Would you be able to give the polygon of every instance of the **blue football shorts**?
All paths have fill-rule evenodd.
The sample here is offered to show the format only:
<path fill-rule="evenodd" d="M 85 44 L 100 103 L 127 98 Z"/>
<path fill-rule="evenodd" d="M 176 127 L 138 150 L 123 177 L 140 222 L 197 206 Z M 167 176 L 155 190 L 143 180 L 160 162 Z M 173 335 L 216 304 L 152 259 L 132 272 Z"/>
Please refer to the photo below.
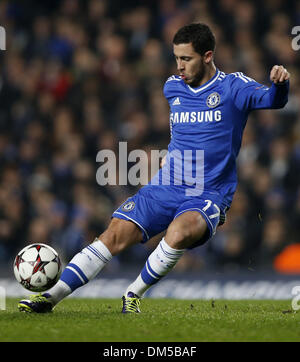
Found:
<path fill-rule="evenodd" d="M 194 247 L 202 244 L 212 237 L 215 233 L 220 220 L 220 216 L 225 214 L 226 207 L 222 207 L 222 197 L 216 192 L 205 191 L 199 196 L 191 196 L 187 197 L 183 191 L 173 186 L 148 185 L 143 187 L 133 196 L 127 199 L 117 210 L 113 212 L 112 217 L 132 221 L 139 227 L 143 235 L 142 243 L 148 241 L 149 239 L 167 229 L 170 223 L 176 218 L 187 211 L 196 211 L 200 213 L 206 222 L 208 227 L 208 231 L 204 237 L 197 243 L 192 247 Z"/>

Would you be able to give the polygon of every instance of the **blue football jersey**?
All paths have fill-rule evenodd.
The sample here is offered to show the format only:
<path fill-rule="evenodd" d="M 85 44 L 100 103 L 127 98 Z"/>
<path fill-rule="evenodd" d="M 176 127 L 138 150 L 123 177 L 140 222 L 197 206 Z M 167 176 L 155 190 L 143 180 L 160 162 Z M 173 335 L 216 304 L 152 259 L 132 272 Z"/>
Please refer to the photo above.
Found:
<path fill-rule="evenodd" d="M 217 69 L 215 74 L 209 81 L 197 88 L 193 88 L 185 83 L 181 77 L 173 75 L 166 82 L 164 86 L 164 94 L 169 103 L 170 109 L 170 124 L 171 138 L 168 148 L 166 164 L 151 181 L 150 185 L 163 184 L 169 184 L 175 186 L 176 192 L 183 192 L 196 190 L 197 195 L 202 192 L 218 193 L 223 199 L 222 205 L 230 206 L 237 184 L 236 159 L 240 149 L 243 133 L 249 112 L 259 109 L 272 109 L 281 108 L 287 103 L 288 97 L 289 81 L 279 86 L 272 83 L 270 87 L 257 83 L 256 81 L 240 72 L 226 74 Z"/>

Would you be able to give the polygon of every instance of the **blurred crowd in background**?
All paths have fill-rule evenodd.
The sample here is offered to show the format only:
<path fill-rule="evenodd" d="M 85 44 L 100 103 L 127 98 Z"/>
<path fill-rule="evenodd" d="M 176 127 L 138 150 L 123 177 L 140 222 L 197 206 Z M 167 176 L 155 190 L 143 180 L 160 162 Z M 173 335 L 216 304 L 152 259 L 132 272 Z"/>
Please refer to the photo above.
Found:
<path fill-rule="evenodd" d="M 134 0 L 63 0 L 27 1 L 0 0 L 0 25 L 6 29 L 6 50 L 0 53 L 0 264 L 11 262 L 17 252 L 28 243 L 45 242 L 53 246 L 66 261 L 105 230 L 115 209 L 128 197 L 134 194 L 141 186 L 100 186 L 96 181 L 96 172 L 100 165 L 96 161 L 98 150 L 111 149 L 118 155 L 119 142 L 128 142 L 128 150 L 142 149 L 149 153 L 152 149 L 167 149 L 170 137 L 169 122 L 169 107 L 161 91 L 166 79 L 177 72 L 172 50 L 172 38 L 179 27 L 192 22 L 205 22 L 212 28 L 217 40 L 215 63 L 218 68 L 227 73 L 240 71 L 260 82 L 269 85 L 269 75 L 272 65 L 283 64 L 291 74 L 290 97 L 285 109 L 257 111 L 250 114 L 238 160 L 239 185 L 225 223 L 207 244 L 186 253 L 174 271 L 276 270 L 282 273 L 292 264 L 300 272 L 300 254 L 294 247 L 292 263 L 288 248 L 300 245 L 300 181 L 300 51 L 293 51 L 291 29 L 300 23 L 300 2 L 280 0 L 248 1 L 230 0 Z M 146 244 L 135 246 L 116 257 L 107 268 L 107 272 L 133 265 L 141 265 L 158 240 L 153 240 Z"/>

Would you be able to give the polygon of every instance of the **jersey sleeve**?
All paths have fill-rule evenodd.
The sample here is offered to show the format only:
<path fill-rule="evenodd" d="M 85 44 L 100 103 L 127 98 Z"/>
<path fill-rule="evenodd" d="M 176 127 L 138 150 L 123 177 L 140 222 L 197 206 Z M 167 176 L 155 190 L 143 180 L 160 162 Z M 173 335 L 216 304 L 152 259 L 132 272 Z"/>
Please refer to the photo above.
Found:
<path fill-rule="evenodd" d="M 180 77 L 173 75 L 166 80 L 166 81 L 163 88 L 163 92 L 165 97 L 168 101 L 173 97 L 176 95 L 177 88 L 178 84 L 181 79 Z"/>
<path fill-rule="evenodd" d="M 253 79 L 244 75 L 244 74 L 239 72 L 237 73 L 232 73 L 231 90 L 232 99 L 235 105 L 239 110 L 247 112 L 258 109 L 276 109 L 284 107 L 288 100 L 289 83 L 287 80 L 285 83 L 278 85 L 272 83 L 271 88 L 257 82 Z"/>
<path fill-rule="evenodd" d="M 177 87 L 181 78 L 177 76 L 173 75 L 172 76 L 168 78 L 164 85 L 163 89 L 163 93 L 165 97 L 169 103 L 170 105 L 171 100 L 178 94 Z M 170 129 L 170 138 L 172 139 L 173 132 L 172 131 L 172 125 L 171 116 L 169 121 Z"/>

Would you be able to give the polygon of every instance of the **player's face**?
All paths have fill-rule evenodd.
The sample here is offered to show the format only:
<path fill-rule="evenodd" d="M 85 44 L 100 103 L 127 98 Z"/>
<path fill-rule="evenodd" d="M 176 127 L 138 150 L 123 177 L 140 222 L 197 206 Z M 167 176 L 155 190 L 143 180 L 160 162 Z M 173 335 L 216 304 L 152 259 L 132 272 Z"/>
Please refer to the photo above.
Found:
<path fill-rule="evenodd" d="M 194 49 L 192 43 L 181 43 L 183 44 L 173 45 L 173 50 L 174 54 L 177 64 L 177 68 L 180 75 L 186 84 L 195 87 L 199 86 L 205 74 L 205 63 L 203 57 L 198 53 Z"/>

